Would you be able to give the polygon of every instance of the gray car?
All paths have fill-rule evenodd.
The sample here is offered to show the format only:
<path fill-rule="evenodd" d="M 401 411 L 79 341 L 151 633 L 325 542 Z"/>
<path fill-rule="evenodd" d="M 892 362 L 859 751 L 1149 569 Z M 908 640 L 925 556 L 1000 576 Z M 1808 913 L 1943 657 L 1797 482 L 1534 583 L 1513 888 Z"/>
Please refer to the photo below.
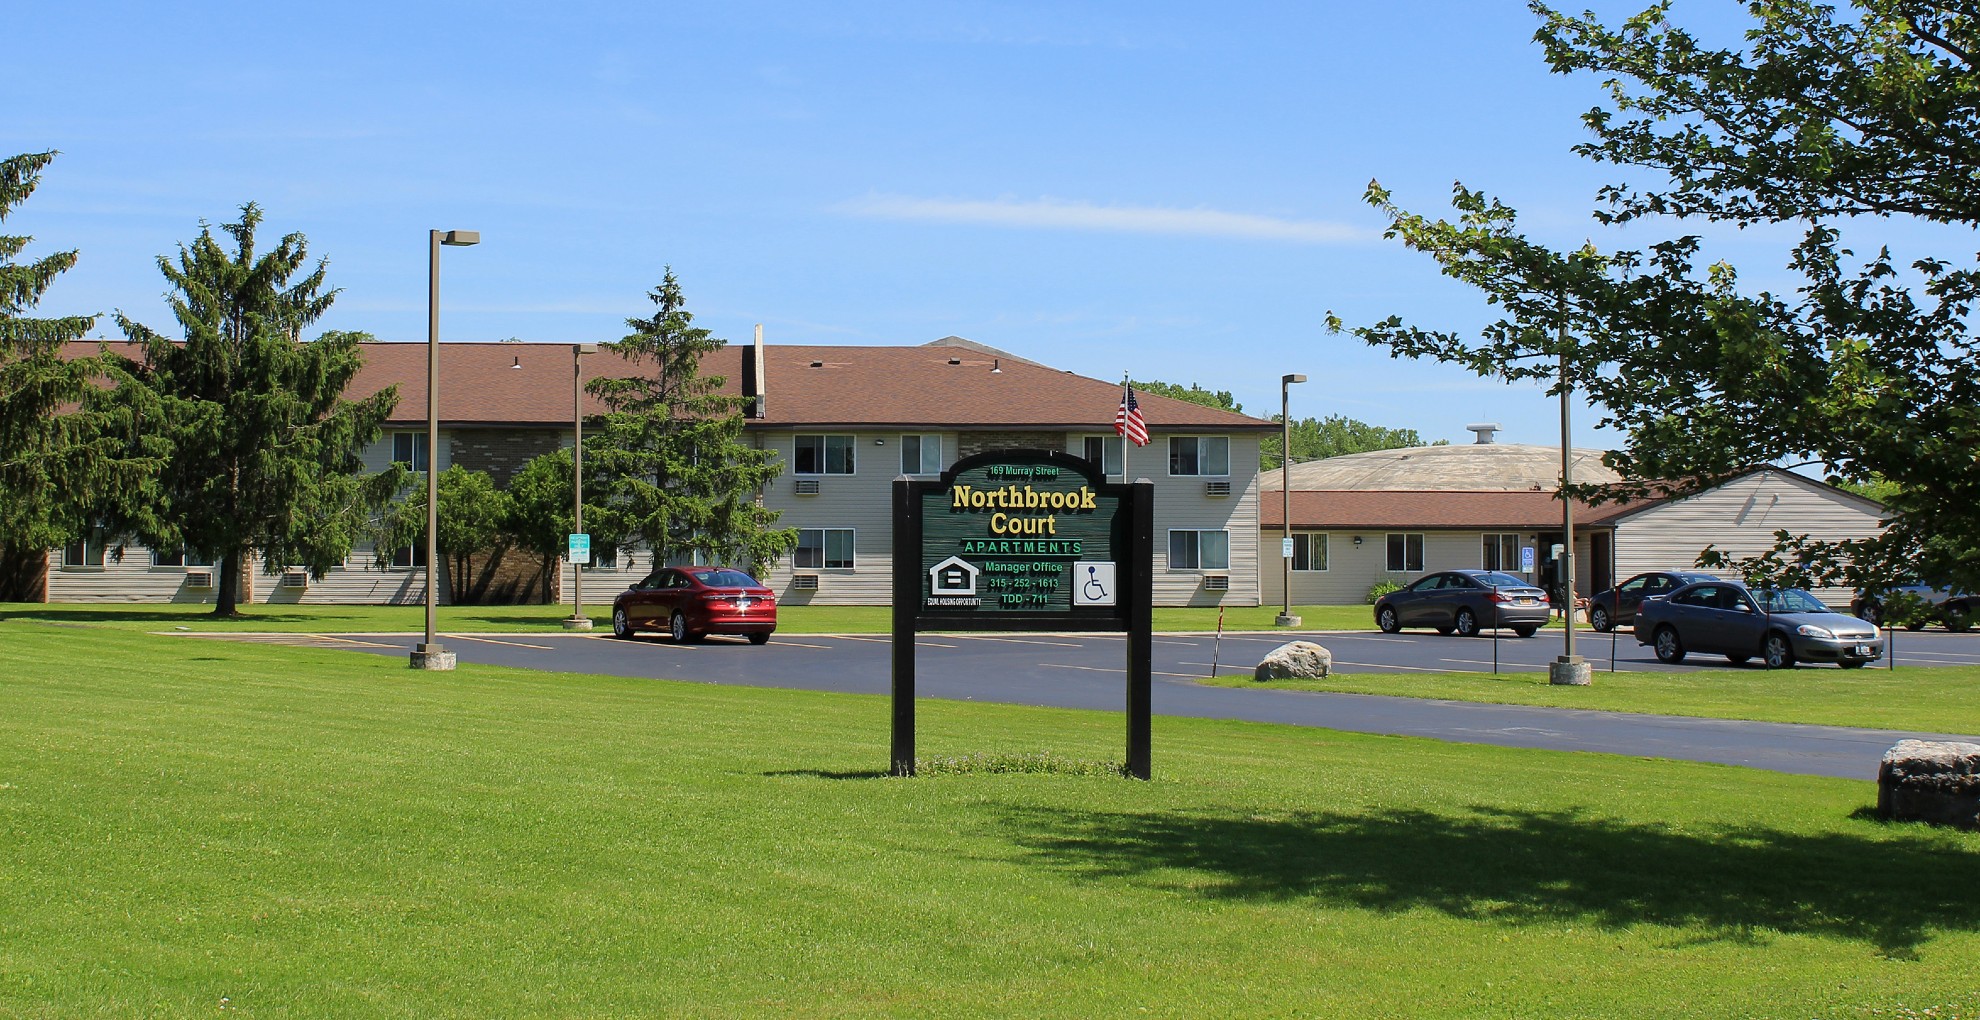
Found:
<path fill-rule="evenodd" d="M 1508 627 L 1521 637 L 1530 637 L 1550 620 L 1552 609 L 1546 592 L 1513 575 L 1489 570 L 1456 570 L 1431 573 L 1403 588 L 1380 597 L 1374 607 L 1375 622 L 1384 633 L 1395 633 L 1405 627 L 1431 627 L 1444 634 L 1475 636 L 1485 627 Z"/>
<path fill-rule="evenodd" d="M 1635 633 L 1638 643 L 1652 646 L 1661 662 L 1677 664 L 1691 652 L 1721 654 L 1737 666 L 1758 655 L 1769 668 L 1789 668 L 1799 661 L 1833 662 L 1845 668 L 1860 667 L 1883 656 L 1884 641 L 1874 626 L 1858 618 L 1835 612 L 1807 591 L 1792 589 L 1751 591 L 1737 582 L 1717 580 L 1689 584 L 1663 597 L 1644 599 L 1637 612 Z"/>

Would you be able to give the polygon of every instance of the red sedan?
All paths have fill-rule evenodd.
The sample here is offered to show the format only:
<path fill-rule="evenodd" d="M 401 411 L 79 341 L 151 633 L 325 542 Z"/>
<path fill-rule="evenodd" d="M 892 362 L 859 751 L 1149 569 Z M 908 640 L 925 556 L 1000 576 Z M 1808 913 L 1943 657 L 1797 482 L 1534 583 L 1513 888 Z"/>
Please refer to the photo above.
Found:
<path fill-rule="evenodd" d="M 614 598 L 612 622 L 614 636 L 627 639 L 640 630 L 666 630 L 676 643 L 697 642 L 709 634 L 746 635 L 752 644 L 766 644 L 777 626 L 774 593 L 747 573 L 726 567 L 688 566 L 660 569 Z"/>

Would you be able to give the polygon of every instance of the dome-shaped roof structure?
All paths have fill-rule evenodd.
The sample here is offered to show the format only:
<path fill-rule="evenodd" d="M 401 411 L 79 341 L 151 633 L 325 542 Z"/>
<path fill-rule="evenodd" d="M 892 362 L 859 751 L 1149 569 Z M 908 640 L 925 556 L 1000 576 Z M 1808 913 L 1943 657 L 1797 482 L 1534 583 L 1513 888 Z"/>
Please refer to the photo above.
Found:
<path fill-rule="evenodd" d="M 1514 444 L 1488 443 L 1404 448 L 1359 453 L 1293 464 L 1290 472 L 1293 491 L 1434 491 L 1441 490 L 1488 491 L 1553 490 L 1559 486 L 1561 458 L 1560 447 Z M 1604 451 L 1578 448 L 1573 451 L 1573 479 L 1578 485 L 1618 482 L 1621 476 L 1601 463 Z M 1279 491 L 1281 471 L 1269 468 L 1259 474 L 1260 490 Z"/>

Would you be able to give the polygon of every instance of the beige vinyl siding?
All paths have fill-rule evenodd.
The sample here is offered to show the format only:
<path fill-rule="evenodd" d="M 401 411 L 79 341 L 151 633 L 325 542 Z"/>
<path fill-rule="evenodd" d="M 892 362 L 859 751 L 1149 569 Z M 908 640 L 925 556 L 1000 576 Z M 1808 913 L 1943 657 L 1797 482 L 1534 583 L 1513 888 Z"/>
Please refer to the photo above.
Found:
<path fill-rule="evenodd" d="M 1772 469 L 1748 475 L 1694 496 L 1653 507 L 1617 521 L 1616 568 L 1618 578 L 1653 569 L 1691 569 L 1701 551 L 1710 546 L 1735 556 L 1755 556 L 1773 547 L 1777 530 L 1830 540 L 1870 538 L 1882 532 L 1880 513 L 1875 504 L 1791 473 Z M 1846 605 L 1852 594 L 1848 589 L 1824 588 L 1813 593 L 1832 605 Z"/>
<path fill-rule="evenodd" d="M 55 603 L 102 603 L 135 602 L 212 603 L 217 595 L 218 568 L 195 567 L 191 569 L 214 571 L 216 585 L 211 588 L 190 588 L 185 585 L 187 568 L 153 566 L 151 550 L 141 546 L 125 546 L 120 560 L 114 546 L 107 550 L 102 567 L 63 567 L 61 548 L 50 551 L 47 601 Z"/>
<path fill-rule="evenodd" d="M 1386 569 L 1386 539 L 1393 529 L 1347 529 L 1311 533 L 1329 535 L 1329 570 L 1292 573 L 1293 605 L 1349 605 L 1366 603 L 1369 589 L 1382 580 L 1405 584 L 1427 573 L 1451 569 L 1475 569 L 1483 567 L 1482 530 L 1396 530 L 1392 533 L 1419 533 L 1424 535 L 1424 571 L 1393 572 Z M 1260 581 L 1266 605 L 1283 602 L 1283 566 L 1277 555 L 1283 534 L 1282 529 L 1269 529 L 1260 534 L 1268 557 L 1264 562 Z M 1586 572 L 1592 547 L 1589 537 L 1577 530 L 1578 570 Z M 1535 546 L 1538 555 L 1537 532 L 1495 528 L 1491 534 L 1519 534 L 1522 546 Z M 1507 571 L 1537 584 L 1537 572 L 1529 573 Z M 1591 590 L 1585 577 L 1577 587 L 1585 593 Z M 1352 541 L 1357 535 L 1364 541 L 1358 548 Z M 1309 533 L 1296 528 L 1295 534 Z"/>
<path fill-rule="evenodd" d="M 1253 434 L 1228 435 L 1229 475 L 1170 475 L 1168 433 L 1157 433 L 1149 446 L 1126 450 L 1128 476 L 1134 480 L 1149 479 L 1154 489 L 1154 606 L 1261 605 L 1259 570 L 1261 559 L 1257 473 L 1259 439 Z M 1223 530 L 1229 533 L 1228 570 L 1170 568 L 1170 532 L 1176 530 Z M 1219 591 L 1203 588 L 1205 575 L 1227 575 L 1230 589 Z M 1230 495 L 1206 495 L 1206 482 L 1229 482 Z M 1081 454 L 1081 436 L 1073 436 L 1068 450 L 1076 455 Z"/>
<path fill-rule="evenodd" d="M 777 524 L 781 528 L 854 530 L 854 568 L 795 568 L 789 555 L 781 559 L 762 580 L 788 605 L 888 605 L 892 599 L 892 482 L 900 474 L 900 430 L 866 431 L 806 429 L 764 434 L 764 448 L 772 450 L 782 470 L 764 491 L 764 505 L 782 512 Z M 792 469 L 796 435 L 854 435 L 854 474 L 796 475 Z M 956 460 L 957 434 L 918 429 L 915 434 L 941 434 L 943 442 L 943 468 Z M 817 575 L 818 587 L 814 590 L 794 589 L 792 579 L 798 573 Z M 797 495 L 796 486 L 799 480 L 818 482 L 817 495 Z M 1047 434 L 1040 441 L 1059 442 L 1057 434 Z"/>

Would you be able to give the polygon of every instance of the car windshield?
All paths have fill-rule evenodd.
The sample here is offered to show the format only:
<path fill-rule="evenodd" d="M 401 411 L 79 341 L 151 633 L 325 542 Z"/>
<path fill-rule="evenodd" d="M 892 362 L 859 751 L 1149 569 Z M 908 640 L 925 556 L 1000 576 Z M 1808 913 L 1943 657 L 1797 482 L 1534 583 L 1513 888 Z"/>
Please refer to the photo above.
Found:
<path fill-rule="evenodd" d="M 1512 587 L 1531 587 L 1526 581 L 1516 576 L 1501 572 L 1488 572 L 1473 576 L 1481 583 L 1495 588 Z"/>
<path fill-rule="evenodd" d="M 1783 589 L 1779 590 L 1759 590 L 1752 593 L 1764 612 L 1775 613 L 1830 613 L 1828 606 L 1804 589 Z"/>
<path fill-rule="evenodd" d="M 759 587 L 757 581 L 749 575 L 737 570 L 714 570 L 698 575 L 701 582 L 708 587 Z"/>

